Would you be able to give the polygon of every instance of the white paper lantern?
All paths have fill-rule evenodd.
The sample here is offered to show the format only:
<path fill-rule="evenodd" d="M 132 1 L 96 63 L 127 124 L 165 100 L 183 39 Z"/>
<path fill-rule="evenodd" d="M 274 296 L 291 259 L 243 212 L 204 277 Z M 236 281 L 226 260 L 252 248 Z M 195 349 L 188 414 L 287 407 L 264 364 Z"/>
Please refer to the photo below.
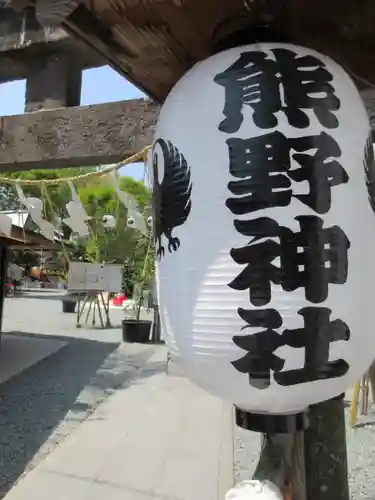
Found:
<path fill-rule="evenodd" d="M 356 88 L 344 70 L 330 59 L 309 49 L 285 44 L 257 44 L 228 50 L 199 63 L 178 82 L 168 97 L 160 113 L 153 149 L 155 225 L 158 259 L 157 270 L 162 322 L 173 335 L 191 379 L 201 386 L 245 410 L 266 413 L 290 413 L 340 394 L 360 378 L 375 356 L 375 343 L 372 325 L 375 270 L 374 170 L 373 151 L 367 114 Z"/>

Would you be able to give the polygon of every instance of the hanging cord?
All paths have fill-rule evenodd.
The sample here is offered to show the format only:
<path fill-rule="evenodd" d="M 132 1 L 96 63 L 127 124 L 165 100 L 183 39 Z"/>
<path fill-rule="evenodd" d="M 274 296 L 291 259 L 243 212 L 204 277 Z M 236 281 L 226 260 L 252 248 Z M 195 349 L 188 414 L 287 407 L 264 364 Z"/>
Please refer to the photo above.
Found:
<path fill-rule="evenodd" d="M 139 302 L 137 307 L 136 318 L 137 322 L 139 320 L 141 307 L 142 303 L 142 298 L 144 289 L 145 281 L 145 277 L 147 269 L 149 254 L 151 249 L 152 239 L 152 233 L 150 230 L 149 235 L 149 237 L 146 254 L 143 268 L 142 273 L 142 280 L 140 290 Z"/>
<path fill-rule="evenodd" d="M 44 182 L 41 183 L 40 192 L 43 206 L 42 207 L 42 215 L 44 216 L 45 220 L 48 220 L 47 211 L 47 203 L 48 203 L 46 195 L 46 190 L 47 190 L 46 186 Z"/>
<path fill-rule="evenodd" d="M 146 177 L 147 178 L 148 184 L 152 189 L 153 186 L 153 182 L 152 175 L 150 170 L 152 167 L 152 165 L 149 165 L 147 161 L 147 152 L 144 158 L 144 172 L 143 183 Z"/>
<path fill-rule="evenodd" d="M 49 193 L 47 185 L 45 183 L 41 185 L 43 186 L 42 187 L 41 194 L 42 192 L 42 197 L 45 196 L 46 200 L 50 207 L 52 214 L 55 219 L 57 219 L 57 212 L 55 208 Z M 60 241 L 62 248 L 63 254 L 67 262 L 67 263 L 69 267 L 70 261 L 70 260 L 68 252 L 64 243 L 64 239 L 60 235 Z"/>
<path fill-rule="evenodd" d="M 17 183 L 21 185 L 40 185 L 44 183 L 46 186 L 53 185 L 57 185 L 62 183 L 71 182 L 79 182 L 85 179 L 92 178 L 102 177 L 107 175 L 113 171 L 116 171 L 129 164 L 138 162 L 142 160 L 146 157 L 147 153 L 151 146 L 147 146 L 138 153 L 123 161 L 117 164 L 111 165 L 104 169 L 99 171 L 89 172 L 85 174 L 81 174 L 73 177 L 68 177 L 55 179 L 37 180 L 16 179 L 12 178 L 2 177 L 0 175 L 0 184 L 7 184 L 13 185 Z"/>
<path fill-rule="evenodd" d="M 119 222 L 120 218 L 120 201 L 118 197 L 117 196 L 116 204 L 116 208 L 115 225 L 115 229 L 117 237 L 121 236 L 120 235 L 120 226 Z"/>
<path fill-rule="evenodd" d="M 17 195 L 17 199 L 19 202 L 19 207 L 20 211 L 24 211 L 25 209 L 25 207 L 21 200 L 18 196 L 18 193 Z M 24 242 L 26 242 L 26 237 L 25 224 L 22 224 L 22 231 Z M 16 190 L 15 186 L 13 184 L 12 188 L 15 190 Z M 28 215 L 29 217 L 29 212 Z M 25 252 L 24 250 L 23 252 Z"/>

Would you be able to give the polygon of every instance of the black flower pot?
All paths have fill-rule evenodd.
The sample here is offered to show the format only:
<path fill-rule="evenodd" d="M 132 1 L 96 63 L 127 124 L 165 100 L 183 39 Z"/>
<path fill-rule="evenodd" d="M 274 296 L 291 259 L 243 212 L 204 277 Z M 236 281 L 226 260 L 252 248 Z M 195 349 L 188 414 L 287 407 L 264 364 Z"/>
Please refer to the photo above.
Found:
<path fill-rule="evenodd" d="M 150 335 L 151 329 L 151 321 L 141 320 L 130 320 L 127 319 L 122 321 L 122 337 L 124 342 L 130 342 L 145 343 L 149 342 Z"/>
<path fill-rule="evenodd" d="M 75 313 L 76 306 L 76 302 L 74 301 L 62 301 L 62 305 L 63 313 Z"/>

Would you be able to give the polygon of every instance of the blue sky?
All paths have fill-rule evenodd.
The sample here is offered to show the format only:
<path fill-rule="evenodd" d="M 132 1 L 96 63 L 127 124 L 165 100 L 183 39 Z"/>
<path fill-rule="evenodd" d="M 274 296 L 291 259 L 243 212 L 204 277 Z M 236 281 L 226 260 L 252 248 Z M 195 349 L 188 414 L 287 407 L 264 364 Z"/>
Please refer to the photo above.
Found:
<path fill-rule="evenodd" d="M 144 94 L 106 65 L 105 67 L 85 71 L 83 74 L 81 105 L 96 104 L 143 97 Z M 19 114 L 24 113 L 25 81 L 17 81 L 0 85 L 0 116 Z M 143 174 L 143 164 L 137 164 L 128 166 L 122 170 L 123 174 L 132 176 L 138 179 L 142 178 Z"/>

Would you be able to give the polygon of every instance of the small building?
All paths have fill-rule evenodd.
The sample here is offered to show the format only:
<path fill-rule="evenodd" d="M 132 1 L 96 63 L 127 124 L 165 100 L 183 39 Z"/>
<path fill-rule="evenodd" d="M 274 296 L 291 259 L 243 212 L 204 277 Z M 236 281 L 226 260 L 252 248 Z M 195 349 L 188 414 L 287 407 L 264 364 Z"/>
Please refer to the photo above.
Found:
<path fill-rule="evenodd" d="M 41 251 L 45 250 L 52 251 L 57 251 L 61 249 L 61 245 L 57 232 L 55 241 L 50 241 L 37 231 L 37 228 L 31 219 L 27 211 L 1 211 L 0 215 L 5 215 L 11 218 L 12 224 L 10 234 L 7 235 L 0 233 L 0 334 L 1 330 L 3 308 L 5 293 L 5 282 L 8 265 L 8 254 L 10 250 L 33 251 Z"/>
<path fill-rule="evenodd" d="M 59 250 L 61 247 L 58 231 L 56 231 L 56 237 L 54 242 L 51 241 L 44 237 L 38 230 L 38 228 L 31 218 L 29 212 L 20 210 L 18 211 L 0 211 L 0 216 L 4 215 L 10 218 L 12 224 L 10 237 L 0 233 L 0 247 L 4 246 L 13 250 L 34 250 L 38 251 L 43 250 Z"/>

